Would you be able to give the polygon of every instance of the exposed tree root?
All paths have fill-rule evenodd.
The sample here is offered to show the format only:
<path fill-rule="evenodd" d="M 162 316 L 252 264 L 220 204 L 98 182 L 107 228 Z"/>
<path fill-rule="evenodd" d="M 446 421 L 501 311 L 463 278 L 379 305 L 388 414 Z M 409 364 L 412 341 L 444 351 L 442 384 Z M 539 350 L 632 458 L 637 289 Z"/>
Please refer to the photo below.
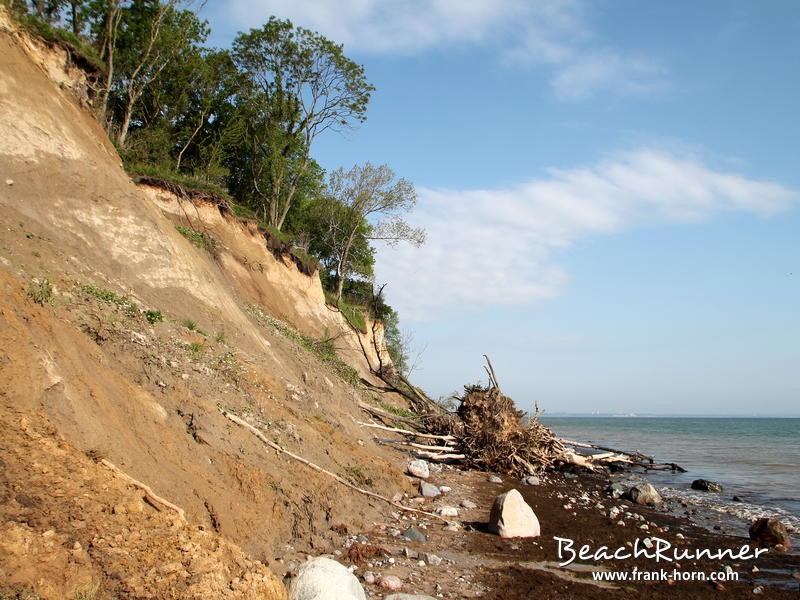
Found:
<path fill-rule="evenodd" d="M 177 513 L 181 521 L 186 523 L 185 513 L 183 509 L 154 493 L 150 487 L 127 474 L 106 459 L 101 459 L 99 462 L 114 472 L 129 483 L 144 491 L 149 502 L 155 506 L 161 505 L 171 509 Z"/>

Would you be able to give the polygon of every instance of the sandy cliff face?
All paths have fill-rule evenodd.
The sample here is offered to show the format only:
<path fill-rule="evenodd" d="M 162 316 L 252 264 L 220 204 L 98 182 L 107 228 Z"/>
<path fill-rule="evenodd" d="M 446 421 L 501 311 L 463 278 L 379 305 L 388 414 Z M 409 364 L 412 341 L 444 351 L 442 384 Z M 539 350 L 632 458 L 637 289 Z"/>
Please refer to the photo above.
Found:
<path fill-rule="evenodd" d="M 95 586 L 97 598 L 281 597 L 265 566 L 289 551 L 323 553 L 341 541 L 335 525 L 374 520 L 375 503 L 265 448 L 255 436 L 224 418 L 220 409 L 231 410 L 281 445 L 358 484 L 390 496 L 408 484 L 357 424 L 358 404 L 371 396 L 346 384 L 314 357 L 254 314 L 253 305 L 311 336 L 334 335 L 341 354 L 366 378 L 376 356 L 371 343 L 354 335 L 342 316 L 325 305 L 319 282 L 269 253 L 257 233 L 209 205 L 179 206 L 176 198 L 138 189 L 121 169 L 119 158 L 71 83 L 58 84 L 59 61 L 34 42 L 13 32 L 0 10 L 0 177 L 0 443 L 0 529 L 8 533 L 0 544 L 0 594 L 12 583 L 48 598 L 73 597 L 81 586 Z M 186 524 L 169 525 L 169 512 L 146 501 L 142 490 L 98 462 L 103 457 L 186 512 Z M 223 247 L 216 258 L 190 244 L 174 227 L 185 219 L 215 235 Z M 193 589 L 157 583 L 188 578 L 208 586 Z M 25 561 L 59 566 L 37 572 L 19 570 Z M 150 323 L 144 310 L 161 311 L 164 321 Z M 243 571 L 261 574 L 247 584 Z"/>

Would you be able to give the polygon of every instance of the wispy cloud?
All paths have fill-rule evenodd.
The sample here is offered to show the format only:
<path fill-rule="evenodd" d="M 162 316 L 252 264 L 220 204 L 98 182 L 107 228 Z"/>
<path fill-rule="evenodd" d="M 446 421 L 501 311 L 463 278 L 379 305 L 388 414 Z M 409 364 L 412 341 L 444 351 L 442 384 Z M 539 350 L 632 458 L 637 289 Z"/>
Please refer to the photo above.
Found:
<path fill-rule="evenodd" d="M 504 63 L 517 66 L 537 66 L 549 69 L 552 89 L 561 99 L 580 100 L 604 89 L 626 95 L 658 92 L 669 86 L 668 73 L 655 59 L 642 56 L 629 56 L 602 39 L 592 26 L 586 0 L 402 0 L 389 2 L 378 0 L 232 0 L 219 7 L 209 7 L 213 20 L 231 31 L 259 26 L 273 14 L 322 33 L 332 39 L 344 44 L 347 50 L 373 53 L 416 54 L 435 48 L 480 44 Z"/>
<path fill-rule="evenodd" d="M 413 220 L 428 230 L 428 241 L 422 249 L 403 247 L 380 249 L 378 258 L 379 280 L 391 282 L 387 290 L 391 303 L 397 306 L 404 318 L 423 320 L 445 313 L 460 312 L 501 305 L 520 305 L 560 294 L 568 275 L 554 263 L 553 251 L 570 246 L 589 236 L 619 232 L 651 223 L 702 222 L 725 212 L 742 211 L 765 216 L 784 210 L 798 195 L 796 191 L 773 182 L 750 179 L 740 174 L 716 171 L 693 156 L 679 156 L 650 148 L 613 155 L 589 167 L 565 170 L 551 169 L 547 177 L 532 180 L 512 188 L 491 190 L 419 190 L 420 200 Z"/>

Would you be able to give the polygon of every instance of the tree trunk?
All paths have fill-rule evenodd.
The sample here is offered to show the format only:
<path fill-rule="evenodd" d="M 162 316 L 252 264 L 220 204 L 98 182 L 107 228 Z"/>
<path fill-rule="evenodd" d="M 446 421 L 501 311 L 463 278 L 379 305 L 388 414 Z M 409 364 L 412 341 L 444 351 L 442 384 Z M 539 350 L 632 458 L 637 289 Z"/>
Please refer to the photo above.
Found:
<path fill-rule="evenodd" d="M 125 144 L 132 115 L 133 103 L 129 98 L 129 102 L 126 105 L 123 119 L 116 137 L 116 143 L 119 148 L 123 148 Z"/>
<path fill-rule="evenodd" d="M 350 253 L 355 236 L 356 228 L 354 228 L 349 235 L 346 243 L 344 247 L 339 261 L 337 267 L 337 293 L 336 297 L 337 303 L 341 300 L 346 273 L 346 266 L 348 262 Z"/>

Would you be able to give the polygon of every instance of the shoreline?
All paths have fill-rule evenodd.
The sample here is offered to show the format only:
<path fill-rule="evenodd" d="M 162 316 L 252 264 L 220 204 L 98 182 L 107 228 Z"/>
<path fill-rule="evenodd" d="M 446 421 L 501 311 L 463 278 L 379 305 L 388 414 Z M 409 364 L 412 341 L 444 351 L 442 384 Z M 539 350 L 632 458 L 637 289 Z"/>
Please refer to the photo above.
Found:
<path fill-rule="evenodd" d="M 378 600 L 391 592 L 363 580 L 368 571 L 376 577 L 395 574 L 403 583 L 399 592 L 445 598 L 479 598 L 512 600 L 535 597 L 552 598 L 594 598 L 601 597 L 698 599 L 723 590 L 730 599 L 758 597 L 797 599 L 800 581 L 792 575 L 800 572 L 800 557 L 795 546 L 788 554 L 774 551 L 741 554 L 744 546 L 754 547 L 746 528 L 724 533 L 706 530 L 684 515 L 674 515 L 668 501 L 658 509 L 613 499 L 605 490 L 612 479 L 609 475 L 556 473 L 543 475 L 540 485 L 523 485 L 515 478 L 501 476 L 502 484 L 488 482 L 488 473 L 445 466 L 440 472 L 430 474 L 429 482 L 452 489 L 436 499 L 405 496 L 401 503 L 432 511 L 443 506 L 459 507 L 459 516 L 451 519 L 459 525 L 457 532 L 444 530 L 442 523 L 424 516 L 400 514 L 387 506 L 384 521 L 354 531 L 349 527 L 330 557 L 353 567 L 369 598 Z M 540 520 L 541 537 L 504 539 L 485 530 L 494 497 L 511 489 L 518 489 Z M 573 540 L 575 551 L 585 544 L 591 548 L 628 549 L 661 539 L 683 558 L 670 562 L 650 560 L 643 556 L 612 558 L 600 556 L 561 565 L 569 556 L 559 555 L 559 538 Z M 737 573 L 740 580 L 719 582 L 673 579 L 693 574 L 729 573 Z M 291 558 L 270 565 L 279 576 L 291 573 L 307 556 L 301 552 Z M 628 582 L 594 580 L 600 572 L 626 574 L 643 579 Z M 425 541 L 409 541 L 400 536 L 412 526 L 424 533 Z M 472 500 L 478 508 L 465 509 L 458 506 L 464 500 Z M 619 517 L 608 518 L 613 506 L 621 510 Z M 397 453 L 403 467 L 408 456 Z M 656 574 L 664 580 L 653 581 Z M 418 479 L 409 476 L 416 486 Z"/>

